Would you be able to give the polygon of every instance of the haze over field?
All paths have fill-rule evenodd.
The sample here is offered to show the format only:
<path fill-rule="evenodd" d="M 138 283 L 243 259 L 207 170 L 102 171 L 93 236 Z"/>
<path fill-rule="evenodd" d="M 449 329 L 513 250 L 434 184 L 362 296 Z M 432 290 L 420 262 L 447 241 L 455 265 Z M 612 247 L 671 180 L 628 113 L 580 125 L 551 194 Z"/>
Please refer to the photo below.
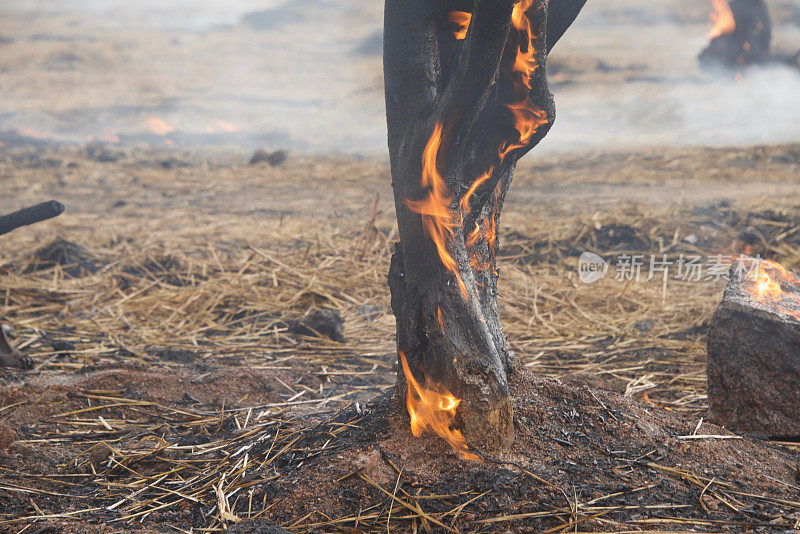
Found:
<path fill-rule="evenodd" d="M 0 130 L 23 129 L 42 135 L 78 141 L 151 131 L 148 119 L 154 116 L 179 132 L 197 133 L 223 130 L 237 131 L 227 142 L 247 148 L 263 146 L 313 152 L 385 153 L 385 137 L 381 61 L 382 2 L 357 0 L 236 0 L 229 2 L 152 1 L 133 2 L 92 0 L 54 1 L 6 0 L 0 9 L 0 83 L 5 97 L 0 104 Z M 800 71 L 788 67 L 752 68 L 737 82 L 731 73 L 715 75 L 700 72 L 695 58 L 707 41 L 709 4 L 692 0 L 654 1 L 616 0 L 590 3 L 551 56 L 549 67 L 558 109 L 556 125 L 538 151 L 656 145 L 775 143 L 800 140 Z M 792 0 L 769 1 L 775 25 L 774 47 L 788 51 L 800 49 L 800 4 Z"/>

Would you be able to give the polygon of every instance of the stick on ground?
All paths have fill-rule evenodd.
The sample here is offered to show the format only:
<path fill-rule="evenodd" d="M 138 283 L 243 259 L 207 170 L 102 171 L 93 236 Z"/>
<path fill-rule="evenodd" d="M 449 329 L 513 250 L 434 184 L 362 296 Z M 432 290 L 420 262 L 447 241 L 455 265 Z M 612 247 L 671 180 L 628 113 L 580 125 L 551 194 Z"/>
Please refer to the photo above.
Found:
<path fill-rule="evenodd" d="M 0 367 L 7 367 L 27 369 L 32 368 L 32 361 L 12 346 L 6 335 L 2 323 L 0 323 Z"/>
<path fill-rule="evenodd" d="M 64 212 L 65 206 L 59 202 L 54 200 L 50 200 L 30 207 L 25 208 L 7 215 L 0 216 L 0 236 L 23 226 L 34 224 L 57 216 Z"/>

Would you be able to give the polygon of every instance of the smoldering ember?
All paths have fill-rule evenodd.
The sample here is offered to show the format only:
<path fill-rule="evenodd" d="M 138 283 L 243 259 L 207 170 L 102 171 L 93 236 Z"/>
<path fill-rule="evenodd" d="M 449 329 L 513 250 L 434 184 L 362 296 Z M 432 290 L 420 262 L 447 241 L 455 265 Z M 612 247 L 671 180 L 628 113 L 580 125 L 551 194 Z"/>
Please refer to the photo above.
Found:
<path fill-rule="evenodd" d="M 223 2 L 85 0 L 71 3 L 12 0 L 0 6 L 0 425 L 0 532 L 232 532 L 800 532 L 800 74 L 800 9 L 794 0 L 678 0 L 666 3 L 625 0 L 331 0 Z"/>

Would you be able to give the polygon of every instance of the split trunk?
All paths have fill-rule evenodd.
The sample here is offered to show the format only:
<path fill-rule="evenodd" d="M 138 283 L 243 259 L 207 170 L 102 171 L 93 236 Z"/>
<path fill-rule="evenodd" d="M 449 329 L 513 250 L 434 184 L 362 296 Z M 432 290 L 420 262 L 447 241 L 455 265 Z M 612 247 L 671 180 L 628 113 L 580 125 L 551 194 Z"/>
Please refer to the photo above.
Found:
<path fill-rule="evenodd" d="M 509 444 L 513 439 L 512 407 L 509 400 L 507 375 L 513 357 L 503 333 L 497 302 L 496 228 L 517 160 L 541 140 L 554 122 L 555 106 L 547 82 L 545 64 L 550 49 L 574 20 L 586 0 L 521 0 L 477 0 L 470 2 L 431 0 L 385 0 L 384 60 L 387 121 L 392 180 L 400 238 L 391 261 L 389 280 L 397 326 L 397 346 L 419 383 L 440 384 L 461 400 L 458 422 L 468 441 L 483 447 Z M 405 393 L 404 375 L 398 372 L 398 393 Z"/>

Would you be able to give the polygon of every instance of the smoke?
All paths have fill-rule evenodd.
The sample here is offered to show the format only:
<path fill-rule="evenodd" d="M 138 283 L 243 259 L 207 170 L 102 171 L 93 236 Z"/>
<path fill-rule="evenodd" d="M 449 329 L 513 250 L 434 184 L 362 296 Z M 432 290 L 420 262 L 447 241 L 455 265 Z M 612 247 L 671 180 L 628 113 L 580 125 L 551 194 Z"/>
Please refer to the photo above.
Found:
<path fill-rule="evenodd" d="M 680 2 L 669 3 L 659 2 L 647 3 L 634 9 L 622 9 L 624 2 L 590 3 L 575 25 L 551 56 L 553 88 L 557 103 L 557 121 L 539 150 L 554 152 L 584 148 L 699 145 L 717 146 L 800 141 L 800 99 L 800 69 L 777 63 L 761 67 L 751 67 L 739 74 L 730 71 L 702 72 L 697 62 L 697 55 L 707 44 L 709 2 L 695 2 L 691 9 L 683 10 Z M 800 28 L 788 15 L 775 19 L 774 49 L 800 50 Z"/>
<path fill-rule="evenodd" d="M 569 88 L 560 93 L 556 87 L 558 118 L 552 130 L 540 147 L 545 151 L 561 151 L 579 148 L 703 145 L 715 146 L 793 142 L 800 141 L 800 104 L 797 97 L 800 93 L 800 75 L 797 70 L 782 66 L 750 68 L 741 78 L 735 79 L 733 73 L 654 83 L 647 81 L 620 83 L 617 90 L 604 89 L 602 98 L 577 95 L 578 88 Z"/>
<path fill-rule="evenodd" d="M 282 0 L 144 0 L 129 1 L 125 0 L 39 0 L 4 0 L 3 8 L 12 11 L 34 13 L 38 16 L 50 16 L 67 13 L 76 14 L 85 14 L 102 19 L 110 26 L 132 29 L 157 28 L 176 31 L 205 31 L 215 27 L 236 25 L 244 13 L 276 7 L 281 4 Z"/>
<path fill-rule="evenodd" d="M 245 147 L 288 148 L 294 151 L 386 154 L 381 57 L 382 2 L 356 0 L 146 0 L 5 0 L 0 8 L 5 25 L 0 27 L 0 83 L 5 89 L 0 108 L 0 131 L 28 127 L 53 137 L 80 141 L 147 134 L 149 117 L 156 116 L 178 132 L 177 141 L 222 143 Z M 732 73 L 701 73 L 695 57 L 707 42 L 709 2 L 692 0 L 608 0 L 590 3 L 550 57 L 549 69 L 558 107 L 556 124 L 539 149 L 544 152 L 594 148 L 697 144 L 725 145 L 800 141 L 800 70 L 785 67 L 751 68 L 737 81 Z M 785 0 L 772 1 L 776 45 L 788 50 L 800 48 L 800 30 Z M 222 122 L 237 126 L 235 136 L 202 137 Z"/>

